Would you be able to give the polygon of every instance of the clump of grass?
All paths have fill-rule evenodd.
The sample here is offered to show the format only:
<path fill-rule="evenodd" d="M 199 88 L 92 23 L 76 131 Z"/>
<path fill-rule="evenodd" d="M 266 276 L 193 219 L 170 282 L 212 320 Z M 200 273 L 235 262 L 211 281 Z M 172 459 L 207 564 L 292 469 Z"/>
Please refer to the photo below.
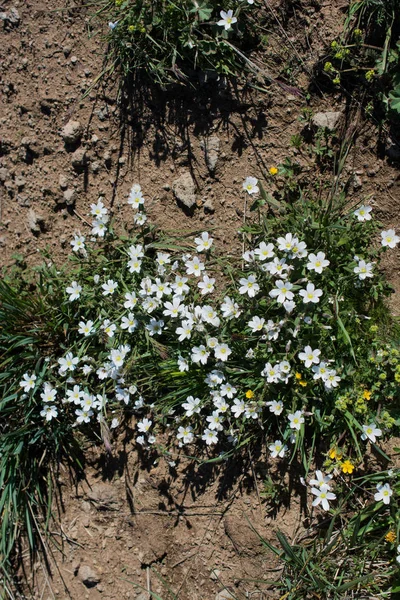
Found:
<path fill-rule="evenodd" d="M 107 0 L 93 4 L 97 7 L 93 23 L 108 24 L 109 32 L 107 36 L 107 70 L 112 71 L 117 70 L 125 81 L 136 72 L 144 73 L 153 81 L 163 86 L 168 83 L 189 82 L 197 70 L 219 74 L 237 76 L 242 71 L 246 57 L 241 53 L 258 44 L 257 23 L 254 13 L 257 8 L 245 0 L 236 2 L 209 0 L 171 0 L 141 1 L 121 0 Z"/>

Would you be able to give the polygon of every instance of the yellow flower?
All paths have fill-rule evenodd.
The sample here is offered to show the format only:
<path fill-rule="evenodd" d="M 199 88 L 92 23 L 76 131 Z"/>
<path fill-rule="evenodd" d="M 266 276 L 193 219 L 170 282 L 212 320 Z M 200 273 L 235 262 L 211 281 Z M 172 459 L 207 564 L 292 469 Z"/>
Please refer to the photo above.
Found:
<path fill-rule="evenodd" d="M 350 460 L 346 460 L 341 464 L 341 468 L 343 472 L 343 473 L 352 474 L 352 471 L 353 473 L 355 467 L 354 466 L 351 462 Z"/>
<path fill-rule="evenodd" d="M 136 28 L 135 25 L 130 25 L 129 27 L 128 25 L 128 29 L 130 32 L 134 32 Z"/>
<path fill-rule="evenodd" d="M 369 82 L 374 78 L 375 74 L 374 70 L 369 70 L 365 75 L 366 80 Z"/>
<path fill-rule="evenodd" d="M 396 535 L 394 531 L 392 530 L 390 530 L 385 536 L 385 540 L 390 543 L 394 543 L 396 540 Z"/>
<path fill-rule="evenodd" d="M 370 400 L 372 393 L 372 392 L 368 390 L 364 390 L 363 394 L 363 398 L 367 400 Z"/>
<path fill-rule="evenodd" d="M 269 169 L 269 173 L 273 176 L 277 174 L 278 173 L 278 169 L 274 166 Z"/>
<path fill-rule="evenodd" d="M 301 380 L 302 378 L 302 377 L 301 373 L 297 372 L 295 373 L 295 377 L 297 380 Z"/>
<path fill-rule="evenodd" d="M 342 452 L 339 450 L 335 448 L 333 448 L 329 451 L 328 455 L 331 460 L 338 459 L 336 460 L 340 460 L 342 456 Z"/>
<path fill-rule="evenodd" d="M 254 397 L 254 392 L 251 390 L 247 390 L 246 395 L 245 393 L 246 398 L 250 399 Z"/>
<path fill-rule="evenodd" d="M 300 380 L 299 383 L 299 385 L 303 386 L 301 387 L 305 387 L 307 386 L 307 382 L 303 380 Z"/>

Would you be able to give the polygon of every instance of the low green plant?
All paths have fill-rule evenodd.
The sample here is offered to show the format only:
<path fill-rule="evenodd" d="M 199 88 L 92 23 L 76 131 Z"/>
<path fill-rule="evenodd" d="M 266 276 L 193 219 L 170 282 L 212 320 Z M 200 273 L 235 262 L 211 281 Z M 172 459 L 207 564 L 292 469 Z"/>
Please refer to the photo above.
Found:
<path fill-rule="evenodd" d="M 381 231 L 370 205 L 351 206 L 342 194 L 314 195 L 313 187 L 296 184 L 305 177 L 298 163 L 287 160 L 270 171 L 276 190 L 272 195 L 254 177 L 246 177 L 242 191 L 251 202 L 251 216 L 239 232 L 245 251 L 241 256 L 219 254 L 208 231 L 170 240 L 147 222 L 144 195 L 138 183 L 133 186 L 127 202 L 133 207 L 132 226 L 121 235 L 115 231 L 103 198 L 91 206 L 93 222 L 89 240 L 78 231 L 71 242 L 70 264 L 61 268 L 47 261 L 29 282 L 20 278 L 0 284 L 0 430 L 0 508 L 2 516 L 2 558 L 5 569 L 23 531 L 33 547 L 50 519 L 55 466 L 66 456 L 79 469 L 78 435 L 102 441 L 109 452 L 114 429 L 122 429 L 125 420 L 134 417 L 135 439 L 144 452 L 157 448 L 161 434 L 168 433 L 168 449 L 203 457 L 206 449 L 209 461 L 220 461 L 252 443 L 267 443 L 270 461 L 281 460 L 283 470 L 296 460 L 304 477 L 323 460 L 328 475 L 318 474 L 311 492 L 316 506 L 331 511 L 330 501 L 341 497 L 340 484 L 334 494 L 329 483 L 333 472 L 348 476 L 361 467 L 370 446 L 387 460 L 378 438 L 388 437 L 398 430 L 400 361 L 397 326 L 384 302 L 392 290 L 378 266 L 382 255 L 400 242 L 394 230 Z M 398 492 L 386 484 L 375 493 L 386 500 Z"/>
<path fill-rule="evenodd" d="M 108 45 L 107 56 L 107 71 L 118 71 L 124 82 L 136 72 L 147 74 L 151 80 L 163 85 L 173 82 L 189 82 L 195 70 L 220 74 L 237 76 L 246 64 L 248 58 L 242 53 L 258 44 L 256 21 L 252 14 L 257 9 L 245 0 L 238 2 L 207 0 L 152 0 L 104 0 L 93 4 L 97 9 L 93 18 L 94 23 L 100 23 L 100 31 L 105 22 L 109 22 L 109 32 L 106 39 Z"/>
<path fill-rule="evenodd" d="M 349 90 L 363 88 L 365 105 L 375 104 L 375 112 L 381 120 L 383 107 L 385 118 L 398 120 L 400 113 L 400 48 L 398 40 L 400 29 L 400 5 L 399 0 L 361 0 L 350 3 L 348 14 L 341 37 L 332 42 L 329 50 L 330 56 L 324 65 L 324 72 L 331 77 L 333 83 L 337 85 L 342 84 Z"/>

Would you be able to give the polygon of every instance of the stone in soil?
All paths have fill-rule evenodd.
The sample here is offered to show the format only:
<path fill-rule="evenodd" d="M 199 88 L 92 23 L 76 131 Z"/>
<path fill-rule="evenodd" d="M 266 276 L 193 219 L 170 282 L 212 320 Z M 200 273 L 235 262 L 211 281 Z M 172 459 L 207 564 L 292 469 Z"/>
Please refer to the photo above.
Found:
<path fill-rule="evenodd" d="M 186 172 L 173 182 L 172 187 L 175 196 L 178 201 L 190 210 L 196 203 L 196 190 L 195 183 L 190 173 Z"/>
<path fill-rule="evenodd" d="M 96 586 L 101 580 L 100 576 L 93 569 L 87 565 L 83 565 L 79 567 L 78 574 L 79 578 L 86 587 L 91 588 Z"/>
<path fill-rule="evenodd" d="M 341 116 L 341 112 L 327 111 L 329 112 L 321 112 L 317 113 L 313 116 L 311 120 L 313 125 L 317 127 L 325 128 L 331 131 L 335 129 L 338 125 Z"/>
<path fill-rule="evenodd" d="M 83 133 L 83 128 L 79 121 L 70 120 L 63 128 L 61 134 L 65 144 L 69 145 L 73 145 L 79 143 L 82 137 Z"/>

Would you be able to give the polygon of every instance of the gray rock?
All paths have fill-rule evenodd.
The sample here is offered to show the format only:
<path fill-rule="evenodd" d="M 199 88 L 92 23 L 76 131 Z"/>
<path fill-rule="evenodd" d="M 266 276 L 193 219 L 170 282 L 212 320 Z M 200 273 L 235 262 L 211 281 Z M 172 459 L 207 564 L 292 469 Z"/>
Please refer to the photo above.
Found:
<path fill-rule="evenodd" d="M 91 164 L 91 169 L 94 174 L 97 174 L 99 172 L 101 168 L 101 164 L 97 161 L 96 161 Z"/>
<path fill-rule="evenodd" d="M 27 222 L 28 226 L 33 233 L 38 234 L 42 231 L 42 227 L 44 223 L 44 217 L 36 213 L 33 209 L 29 209 L 27 216 Z"/>
<path fill-rule="evenodd" d="M 10 175 L 8 169 L 4 168 L 6 167 L 1 167 L 0 170 L 0 180 L 3 184 L 8 178 L 9 180 Z"/>
<path fill-rule="evenodd" d="M 73 153 L 71 159 L 71 163 L 74 169 L 79 172 L 83 170 L 86 165 L 87 165 L 88 161 L 85 148 L 80 147 L 74 152 Z"/>
<path fill-rule="evenodd" d="M 312 124 L 316 127 L 320 127 L 325 128 L 331 131 L 335 129 L 339 122 L 341 116 L 341 112 L 320 112 L 315 114 L 312 118 Z"/>
<path fill-rule="evenodd" d="M 83 565 L 79 567 L 78 574 L 79 578 L 86 587 L 91 588 L 96 586 L 101 580 L 100 576 L 90 567 L 87 565 Z"/>
<path fill-rule="evenodd" d="M 20 21 L 20 16 L 18 10 L 14 7 L 7 12 L 0 12 L 0 20 L 4 21 L 6 23 L 4 24 L 18 25 Z"/>
<path fill-rule="evenodd" d="M 59 180 L 59 185 L 61 189 L 62 190 L 66 190 L 68 186 L 68 182 L 67 178 L 63 175 L 60 175 Z"/>
<path fill-rule="evenodd" d="M 79 143 L 82 137 L 83 133 L 83 128 L 79 121 L 70 120 L 63 128 L 61 134 L 63 139 L 65 143 L 70 145 Z"/>
<path fill-rule="evenodd" d="M 352 179 L 353 189 L 356 190 L 361 188 L 363 184 L 362 183 L 361 177 L 358 174 L 354 173 L 352 177 Z"/>
<path fill-rule="evenodd" d="M 204 210 L 205 213 L 212 214 L 215 212 L 215 208 L 212 199 L 208 198 L 210 199 L 207 199 L 203 206 Z"/>
<path fill-rule="evenodd" d="M 66 58 L 71 54 L 72 48 L 69 46 L 64 46 L 62 50 L 63 50 L 64 55 Z"/>
<path fill-rule="evenodd" d="M 173 182 L 172 189 L 177 200 L 183 204 L 186 207 L 190 209 L 196 204 L 196 190 L 195 183 L 190 173 L 186 172 Z"/>
<path fill-rule="evenodd" d="M 236 600 L 236 596 L 235 596 L 227 590 L 223 590 L 216 594 L 215 600 Z"/>
<path fill-rule="evenodd" d="M 24 177 L 20 176 L 17 176 L 15 179 L 15 184 L 18 189 L 18 190 L 22 190 L 25 186 L 26 185 L 26 181 Z"/>
<path fill-rule="evenodd" d="M 66 205 L 68 206 L 72 206 L 75 204 L 76 198 L 76 191 L 73 189 L 66 189 L 64 192 L 63 197 Z"/>
<path fill-rule="evenodd" d="M 219 157 L 220 149 L 220 139 L 216 136 L 211 136 L 202 142 L 201 146 L 205 153 L 205 160 L 208 168 L 211 173 L 214 173 L 216 168 Z"/>

